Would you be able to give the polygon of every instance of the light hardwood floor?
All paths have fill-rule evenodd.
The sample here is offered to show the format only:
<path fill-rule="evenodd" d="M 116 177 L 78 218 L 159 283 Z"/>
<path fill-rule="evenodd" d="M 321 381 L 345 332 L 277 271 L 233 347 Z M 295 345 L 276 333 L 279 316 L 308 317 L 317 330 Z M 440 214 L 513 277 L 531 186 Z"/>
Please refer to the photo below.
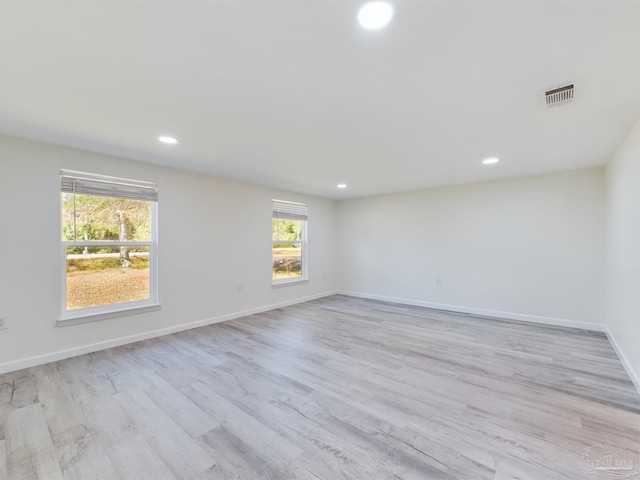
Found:
<path fill-rule="evenodd" d="M 584 450 L 595 445 L 640 466 L 640 400 L 604 334 L 512 322 L 339 296 L 334 296 L 228 322 L 125 346 L 0 376 L 0 480 L 43 479 L 149 479 L 306 479 L 472 479 L 595 479 Z"/>

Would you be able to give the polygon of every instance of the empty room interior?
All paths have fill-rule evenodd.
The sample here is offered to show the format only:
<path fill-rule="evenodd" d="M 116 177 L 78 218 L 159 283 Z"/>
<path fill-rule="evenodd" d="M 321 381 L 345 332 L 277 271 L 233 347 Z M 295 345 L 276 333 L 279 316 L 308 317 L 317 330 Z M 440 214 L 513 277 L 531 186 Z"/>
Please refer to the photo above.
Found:
<path fill-rule="evenodd" d="M 640 466 L 640 0 L 391 0 L 387 1 L 265 0 L 124 1 L 0 0 L 0 480 L 203 480 L 207 479 L 528 480 L 638 478 Z"/>

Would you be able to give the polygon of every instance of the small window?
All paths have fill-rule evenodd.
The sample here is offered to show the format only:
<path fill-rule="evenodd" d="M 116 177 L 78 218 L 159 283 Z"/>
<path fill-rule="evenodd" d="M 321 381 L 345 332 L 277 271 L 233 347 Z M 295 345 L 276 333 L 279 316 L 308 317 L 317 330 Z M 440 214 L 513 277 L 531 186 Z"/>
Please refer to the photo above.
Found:
<path fill-rule="evenodd" d="M 156 251 L 157 244 L 156 217 L 158 194 L 158 186 L 152 183 L 62 170 L 61 175 L 62 254 L 63 285 L 62 314 L 61 320 L 108 313 L 157 304 Z"/>
<path fill-rule="evenodd" d="M 277 200 L 273 200 L 272 235 L 272 279 L 274 284 L 286 283 L 294 281 L 307 279 L 306 253 L 307 206 L 303 204 Z"/>

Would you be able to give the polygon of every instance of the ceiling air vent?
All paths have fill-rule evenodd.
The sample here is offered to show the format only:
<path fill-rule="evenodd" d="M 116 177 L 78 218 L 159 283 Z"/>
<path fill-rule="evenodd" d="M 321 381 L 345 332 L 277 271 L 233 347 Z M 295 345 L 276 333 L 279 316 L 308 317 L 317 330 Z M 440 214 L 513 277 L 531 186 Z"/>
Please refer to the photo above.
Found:
<path fill-rule="evenodd" d="M 553 106 L 562 105 L 573 100 L 574 98 L 574 84 L 569 84 L 571 85 L 567 85 L 549 90 L 545 92 L 545 100 L 547 106 Z"/>

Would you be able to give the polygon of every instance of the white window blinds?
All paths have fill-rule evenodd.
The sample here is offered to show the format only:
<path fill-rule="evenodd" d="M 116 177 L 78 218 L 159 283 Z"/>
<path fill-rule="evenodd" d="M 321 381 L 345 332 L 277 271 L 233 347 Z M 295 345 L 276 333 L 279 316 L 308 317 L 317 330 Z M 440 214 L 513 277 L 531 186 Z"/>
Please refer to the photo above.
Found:
<path fill-rule="evenodd" d="M 67 170 L 61 170 L 61 191 L 67 193 L 92 195 L 158 202 L 158 188 L 157 184 L 141 181 L 98 175 L 88 174 Z"/>
<path fill-rule="evenodd" d="M 307 221 L 307 205 L 299 203 L 283 201 L 273 199 L 273 218 L 284 219 Z"/>

